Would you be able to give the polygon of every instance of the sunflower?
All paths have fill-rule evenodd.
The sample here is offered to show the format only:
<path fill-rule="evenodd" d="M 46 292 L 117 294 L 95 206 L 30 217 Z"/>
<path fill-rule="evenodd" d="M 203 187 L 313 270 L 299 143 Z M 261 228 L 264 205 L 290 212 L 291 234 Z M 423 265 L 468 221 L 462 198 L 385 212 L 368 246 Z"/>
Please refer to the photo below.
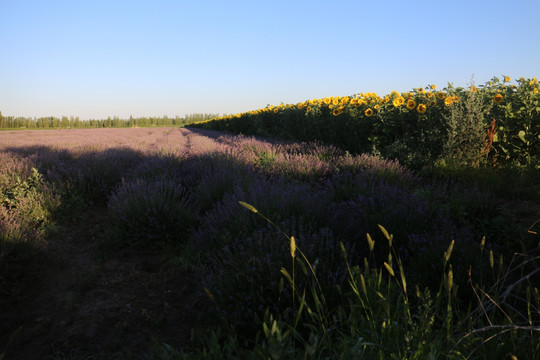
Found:
<path fill-rule="evenodd" d="M 418 113 L 423 114 L 426 112 L 427 108 L 425 104 L 419 104 L 417 108 Z"/>
<path fill-rule="evenodd" d="M 329 105 L 331 101 L 331 99 L 327 97 L 328 98 L 324 98 L 323 101 L 324 104 Z"/>
<path fill-rule="evenodd" d="M 446 97 L 445 93 L 441 91 L 440 90 L 437 94 L 437 98 L 440 100 L 444 100 Z"/>
<path fill-rule="evenodd" d="M 510 82 L 511 80 L 511 78 L 507 76 L 504 77 L 504 82 Z"/>
<path fill-rule="evenodd" d="M 365 110 L 365 114 L 368 118 L 369 117 L 373 115 L 373 110 L 370 108 L 369 108 Z"/>
<path fill-rule="evenodd" d="M 393 103 L 394 107 L 398 107 L 404 104 L 405 99 L 402 97 L 400 96 L 396 98 L 393 101 Z"/>
<path fill-rule="evenodd" d="M 452 100 L 454 100 L 453 97 L 447 97 L 444 102 L 446 106 L 452 105 L 454 101 Z"/>
<path fill-rule="evenodd" d="M 309 112 L 313 109 L 309 106 L 307 106 L 306 111 Z"/>
<path fill-rule="evenodd" d="M 341 110 L 340 112 L 339 108 L 335 108 L 333 111 L 333 115 L 336 116 L 340 115 L 341 114 Z"/>
<path fill-rule="evenodd" d="M 433 84 L 429 87 L 434 90 L 436 89 L 436 85 L 434 84 Z"/>
<path fill-rule="evenodd" d="M 409 99 L 407 102 L 407 106 L 406 104 L 407 109 L 412 110 L 416 107 L 416 104 L 414 100 L 413 99 Z"/>
<path fill-rule="evenodd" d="M 470 91 L 471 92 L 476 93 L 477 91 L 477 87 L 473 85 L 472 86 L 471 85 L 469 89 Z"/>
<path fill-rule="evenodd" d="M 334 98 L 332 101 L 332 104 L 336 106 L 339 105 L 339 100 L 338 98 Z"/>
<path fill-rule="evenodd" d="M 503 96 L 499 93 L 498 93 L 494 96 L 493 101 L 496 103 L 501 103 L 503 100 Z"/>

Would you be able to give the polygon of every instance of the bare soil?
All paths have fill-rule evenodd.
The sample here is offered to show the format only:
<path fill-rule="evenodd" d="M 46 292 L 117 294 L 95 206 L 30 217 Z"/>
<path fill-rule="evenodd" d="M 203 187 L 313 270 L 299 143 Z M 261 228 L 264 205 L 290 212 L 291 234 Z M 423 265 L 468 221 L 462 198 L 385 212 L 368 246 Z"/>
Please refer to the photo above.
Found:
<path fill-rule="evenodd" d="M 105 208 L 94 208 L 86 211 L 51 235 L 42 250 L 31 261 L 21 262 L 16 270 L 0 279 L 0 357 L 5 350 L 4 359 L 143 359 L 152 342 L 165 343 L 180 349 L 188 344 L 192 328 L 199 323 L 205 309 L 205 301 L 196 276 L 187 270 L 166 266 L 162 255 L 150 252 L 128 253 L 104 251 L 102 245 L 106 238 L 103 230 L 106 213 Z M 14 338 L 8 343 L 8 339 L 12 334 Z"/>

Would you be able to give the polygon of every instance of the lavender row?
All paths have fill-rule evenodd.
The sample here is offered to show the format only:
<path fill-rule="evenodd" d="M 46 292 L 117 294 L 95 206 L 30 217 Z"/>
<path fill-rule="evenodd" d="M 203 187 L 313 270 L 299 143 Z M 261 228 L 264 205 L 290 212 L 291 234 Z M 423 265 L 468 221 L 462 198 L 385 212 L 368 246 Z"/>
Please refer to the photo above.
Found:
<path fill-rule="evenodd" d="M 35 189 L 33 197 L 19 201 L 17 206 L 2 205 L 0 219 L 2 234 L 9 234 L 24 226 L 19 213 L 37 208 L 36 199 L 49 204 L 47 212 L 72 215 L 77 206 L 107 205 L 111 243 L 119 247 L 135 247 L 148 250 L 169 248 L 173 245 L 187 246 L 201 254 L 204 285 L 217 295 L 219 308 L 232 319 L 248 326 L 252 312 L 279 306 L 279 300 L 291 295 L 279 293 L 276 286 L 281 279 L 280 268 L 289 266 L 287 243 L 281 232 L 296 236 L 298 245 L 320 270 L 322 286 L 331 287 L 342 284 L 345 278 L 339 243 L 344 243 L 353 264 L 360 264 L 369 253 L 365 233 L 371 233 L 377 244 L 374 254 L 381 259 L 389 252 L 377 226 L 381 224 L 395 233 L 395 244 L 414 273 L 411 277 L 428 278 L 440 264 L 440 255 L 452 240 L 456 241 L 456 251 L 464 264 L 471 263 L 468 250 L 480 235 L 465 215 L 445 201 L 453 197 L 459 204 L 458 188 L 462 198 L 473 197 L 478 201 L 465 210 L 472 211 L 489 203 L 488 194 L 456 184 L 428 184 L 396 162 L 369 155 L 351 155 L 334 147 L 312 143 L 279 142 L 252 137 L 227 135 L 202 129 L 104 129 L 9 132 L 0 133 L 1 193 L 6 194 L 17 175 L 23 180 L 31 178 L 33 169 L 43 184 Z M 272 226 L 239 206 L 239 200 L 252 204 L 277 225 Z M 32 232 L 18 234 L 22 238 L 32 238 Z M 35 232 L 40 228 L 35 224 L 27 227 Z"/>

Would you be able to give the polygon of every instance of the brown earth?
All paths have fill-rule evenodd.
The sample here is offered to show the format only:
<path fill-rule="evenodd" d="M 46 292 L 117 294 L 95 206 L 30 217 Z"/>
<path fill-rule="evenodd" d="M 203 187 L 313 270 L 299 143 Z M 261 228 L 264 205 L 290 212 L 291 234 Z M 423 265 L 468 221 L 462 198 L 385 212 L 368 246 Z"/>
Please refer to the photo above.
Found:
<path fill-rule="evenodd" d="M 198 324 L 205 307 L 205 301 L 196 276 L 187 270 L 165 265 L 163 257 L 156 253 L 147 252 L 131 253 L 104 251 L 102 245 L 106 237 L 103 231 L 106 209 L 96 208 L 87 211 L 69 223 L 63 225 L 48 239 L 47 243 L 33 261 L 22 264 L 12 273 L 0 278 L 0 357 L 5 350 L 4 359 L 134 359 L 143 358 L 152 342 L 164 343 L 181 349 L 189 343 L 191 329 Z"/>

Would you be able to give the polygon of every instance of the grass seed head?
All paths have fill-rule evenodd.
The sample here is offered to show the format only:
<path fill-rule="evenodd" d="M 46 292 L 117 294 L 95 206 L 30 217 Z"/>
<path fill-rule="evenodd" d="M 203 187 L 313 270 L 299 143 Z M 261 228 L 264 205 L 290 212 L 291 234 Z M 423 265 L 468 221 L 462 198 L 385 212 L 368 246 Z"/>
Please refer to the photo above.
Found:
<path fill-rule="evenodd" d="M 239 201 L 239 204 L 254 213 L 258 213 L 258 210 L 253 206 L 245 202 L 241 201 Z"/>
<path fill-rule="evenodd" d="M 293 235 L 292 237 L 291 235 L 290 240 L 290 253 L 292 258 L 294 259 L 295 257 L 296 247 L 296 243 Z"/>

